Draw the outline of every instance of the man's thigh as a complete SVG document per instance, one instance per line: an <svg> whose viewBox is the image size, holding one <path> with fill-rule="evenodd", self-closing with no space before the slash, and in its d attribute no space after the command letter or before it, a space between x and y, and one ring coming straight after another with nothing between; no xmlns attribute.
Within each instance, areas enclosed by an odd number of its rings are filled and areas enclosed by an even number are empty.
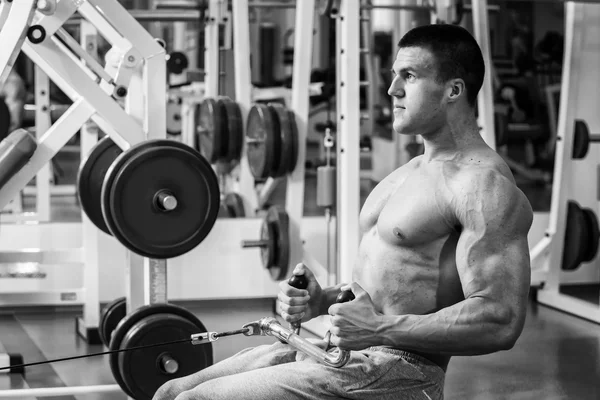
<svg viewBox="0 0 600 400"><path fill-rule="evenodd" d="M201 370L197 372L181 378L170 380L163 385L154 396L154 400L171 400L176 398L179 394L192 389L205 382L227 376L239 374L248 371L257 370L275 365L292 362L296 360L296 351L289 345L277 342L271 345L263 345L245 349L230 357Z"/></svg>
<svg viewBox="0 0 600 400"><path fill-rule="evenodd" d="M352 352L350 360L344 367L335 368L324 365L298 352L295 361L223 376L206 381L178 396L176 400L231 399L235 398L254 399L300 399L304 400L327 399L372 399L383 400L400 398L413 399L427 399L422 389L431 385L427 376L401 358L389 353L363 351L365 352Z"/></svg>

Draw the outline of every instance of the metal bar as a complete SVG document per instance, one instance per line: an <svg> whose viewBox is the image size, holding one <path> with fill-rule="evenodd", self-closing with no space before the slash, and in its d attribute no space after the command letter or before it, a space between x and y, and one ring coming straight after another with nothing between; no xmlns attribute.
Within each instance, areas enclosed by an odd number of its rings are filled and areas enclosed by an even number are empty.
<svg viewBox="0 0 600 400"><path fill-rule="evenodd" d="M195 8L183 9L178 8L173 10L161 9L144 10L142 9L132 9L127 11L136 19L141 22L145 21L152 22L193 22L200 21L203 12ZM387 9L411 11L434 11L434 7L422 6L398 5L391 5L387 6L383 5L374 5L370 6L364 6L360 9ZM250 8L271 8L292 9L296 8L296 4L271 2L269 3L261 3L253 2L248 4ZM63 25L67 26L77 24L82 18L79 14L75 14ZM498 12L501 8L496 5L488 5L488 11ZM472 5L464 5L465 11L472 11Z"/></svg>
<svg viewBox="0 0 600 400"><path fill-rule="evenodd" d="M95 111L89 103L82 99L80 99L45 133L39 142L36 150L29 162L6 183L0 192L0 209L4 208L14 197L37 173L43 165L49 162L68 141L74 134L76 130L84 124Z"/></svg>
<svg viewBox="0 0 600 400"><path fill-rule="evenodd" d="M477 97L477 102L479 113L478 119L479 125L483 127L482 136L489 147L495 150L496 146L494 120L494 111L493 90L491 78L491 73L485 74L481 91ZM487 0L479 0L474 2L473 17L473 27L477 41L481 49L487 72L494 68L491 64L491 52L488 15L486 11Z"/></svg>
<svg viewBox="0 0 600 400"><path fill-rule="evenodd" d="M83 252L81 248L75 248L71 249L48 250L34 249L24 249L16 251L0 251L0 259L4 264L9 263L33 262L41 264L81 264L83 261Z"/></svg>
<svg viewBox="0 0 600 400"><path fill-rule="evenodd" d="M0 391L0 398L9 398L14 399L14 398L37 397L47 397L73 395L100 393L107 393L122 392L122 391L119 385L112 385L79 386L71 387L42 388L24 389L13 389Z"/></svg>
<svg viewBox="0 0 600 400"><path fill-rule="evenodd" d="M36 137L39 142L44 133L50 129L51 125L50 86L50 82L49 78L39 66L35 65L34 72L35 94L35 108L36 106L35 117ZM36 195L36 212L40 222L50 222L51 196L50 186L51 168L51 163L45 163L36 174L36 183L35 187ZM25 193L26 186L22 192Z"/></svg>
<svg viewBox="0 0 600 400"><path fill-rule="evenodd" d="M0 53L0 87L3 86L14 64L22 46L25 41L27 30L33 19L35 12L34 0L26 0L13 3L5 2L1 9L2 13L0 16L0 43L2 43L2 50Z"/></svg>
<svg viewBox="0 0 600 400"><path fill-rule="evenodd" d="M252 95L251 68L249 68L251 60L250 53L250 36L249 13L247 0L237 0L232 3L233 34L234 50L234 71L233 75L235 87L236 101L239 105L243 122L247 119L248 112L252 106ZM254 179L251 173L246 150L248 145L244 141L240 163L238 171L238 191L244 199L244 203L245 215L249 217L256 215L256 211L258 207L258 200L254 186Z"/></svg>
<svg viewBox="0 0 600 400"><path fill-rule="evenodd" d="M219 37L220 5L220 0L209 0L209 8L208 13L209 21L207 21L205 28L204 55L205 59L205 96L211 98L219 96L219 76L220 66Z"/></svg>
<svg viewBox="0 0 600 400"><path fill-rule="evenodd" d="M95 59L81 47L78 42L61 27L56 33L57 37L61 39L68 47L72 51L85 62L87 67L93 71L96 75L107 82L111 82L114 80Z"/></svg>
<svg viewBox="0 0 600 400"><path fill-rule="evenodd" d="M582 68L580 55L585 49L584 31L586 11L585 7L569 1L565 8L565 49L563 65L557 136L562 139L557 142L555 156L549 225L547 231L553 238L553 242L559 244L564 243L567 208L567 198L570 194L568 182L573 170L573 164L571 158L573 143L574 118L576 114L576 104L579 78ZM549 269L544 287L539 293L558 293L562 274L561 263L563 256L563 245L550 246L549 263ZM548 304L541 299L537 299L543 304Z"/></svg>
<svg viewBox="0 0 600 400"><path fill-rule="evenodd" d="M177 9L179 10L128 10L128 13L140 22L146 21L151 22L194 22L199 21L202 14L198 9L193 9L183 10ZM79 14L74 14L63 26L78 24L83 17Z"/></svg>
<svg viewBox="0 0 600 400"><path fill-rule="evenodd" d="M294 113L298 134L298 145L297 162L294 170L287 177L286 203L284 208L288 211L290 223L289 233L291 246L290 257L290 266L302 261L304 251L302 243L302 219L304 210L305 182L306 140L308 134L310 73L313 55L313 30L315 25L314 0L303 0L303 7L298 7L295 16L294 52L294 62L292 76L291 108Z"/></svg>
<svg viewBox="0 0 600 400"><path fill-rule="evenodd" d="M339 18L337 18L336 78L337 92L337 131L345 134L338 135L337 154L337 221L338 243L337 256L340 273L337 278L338 282L352 282L352 266L356 257L359 244L360 183L358 177L360 173L359 151L360 131L360 83L359 69L360 65L360 56L359 52L360 42L360 16L359 3L354 1L342 1L340 9ZM300 159L301 164L305 159Z"/></svg>

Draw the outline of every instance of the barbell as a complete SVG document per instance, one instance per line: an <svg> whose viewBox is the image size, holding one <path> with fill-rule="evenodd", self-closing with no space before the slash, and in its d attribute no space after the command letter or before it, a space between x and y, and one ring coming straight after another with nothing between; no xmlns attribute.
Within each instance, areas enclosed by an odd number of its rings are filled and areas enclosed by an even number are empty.
<svg viewBox="0 0 600 400"><path fill-rule="evenodd" d="M193 148L177 141L157 139L144 141L123 152L107 135L96 144L80 167L77 178L78 196L83 210L96 227L120 241L126 248L142 256L157 259L173 258L185 254L200 244L214 226L220 207L220 191L217 177L209 162Z"/></svg>

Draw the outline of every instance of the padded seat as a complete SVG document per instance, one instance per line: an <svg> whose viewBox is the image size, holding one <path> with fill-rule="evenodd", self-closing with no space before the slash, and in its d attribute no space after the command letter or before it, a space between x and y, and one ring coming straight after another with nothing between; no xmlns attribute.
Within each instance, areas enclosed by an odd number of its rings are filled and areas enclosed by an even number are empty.
<svg viewBox="0 0 600 400"><path fill-rule="evenodd" d="M8 136L4 140L0 141L0 189L22 168L28 163L37 148L37 143L34 137L25 129L17 129Z"/></svg>

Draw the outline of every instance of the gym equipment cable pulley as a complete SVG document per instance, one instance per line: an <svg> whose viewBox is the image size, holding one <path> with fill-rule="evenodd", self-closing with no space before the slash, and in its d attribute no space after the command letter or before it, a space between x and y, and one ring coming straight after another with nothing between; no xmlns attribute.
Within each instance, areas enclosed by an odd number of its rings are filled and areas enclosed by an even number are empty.
<svg viewBox="0 0 600 400"><path fill-rule="evenodd" d="M105 351L83 355L73 356L23 364L9 367L0 367L0 371L16 367L27 367L57 362L132 351L176 344L189 343L194 345L209 344L220 338L242 334L246 336L273 336L291 345L326 364L333 367L342 367L349 360L349 351L340 349L339 352L327 352L299 336L296 332L300 327L299 323L291 324L289 329L284 328L274 317L264 317L259 320L245 324L241 329L222 332L203 332L194 334L187 338L164 342ZM343 291L337 296L336 303L348 302L354 299L354 294L350 291ZM304 286L308 282L294 275L290 280L291 285L298 286L293 282L304 282Z"/></svg>

